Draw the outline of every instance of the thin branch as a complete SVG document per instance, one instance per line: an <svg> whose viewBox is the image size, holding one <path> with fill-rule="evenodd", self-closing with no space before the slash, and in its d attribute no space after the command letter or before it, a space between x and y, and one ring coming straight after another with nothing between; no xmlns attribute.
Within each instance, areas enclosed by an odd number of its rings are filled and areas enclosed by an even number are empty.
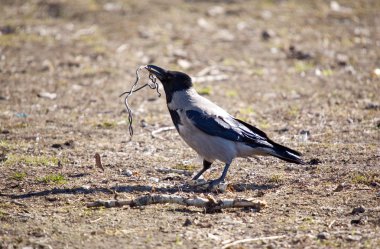
<svg viewBox="0 0 380 249"><path fill-rule="evenodd" d="M217 75L207 75L203 76L193 77L192 78L193 81L198 83L209 82L221 81L225 80L229 78L228 75L224 74L219 74Z"/></svg>
<svg viewBox="0 0 380 249"><path fill-rule="evenodd" d="M235 241L230 243L223 246L222 249L225 249L238 244L254 241L267 240L273 240L286 237L284 236L286 235L281 235L277 236L261 237L252 238L249 238L238 240Z"/></svg>
<svg viewBox="0 0 380 249"><path fill-rule="evenodd" d="M175 128L174 126L170 126L168 127L162 127L151 132L152 137L155 138L159 138L163 139L159 136L156 135L162 132L171 131L169 130L174 130Z"/></svg>
<svg viewBox="0 0 380 249"><path fill-rule="evenodd" d="M334 224L336 221L337 220L333 220L328 226L329 229L331 229L331 228Z"/></svg>
<svg viewBox="0 0 380 249"><path fill-rule="evenodd" d="M222 209L231 208L244 208L248 207L260 210L268 205L264 201L252 199L220 199L218 200L213 197L209 195L205 198L197 197L188 198L177 195L166 195L150 194L148 195L140 196L134 199L130 200L100 200L93 202L88 203L86 206L90 208L95 207L104 207L108 208L117 207L121 207L127 205L133 207L140 206L144 206L156 204L167 204L167 203L205 208L207 212L214 212Z"/></svg>
<svg viewBox="0 0 380 249"><path fill-rule="evenodd" d="M167 174L168 173L174 173L183 175L187 176L191 176L193 173L193 172L186 170L175 169L169 168L156 168L156 172L157 170L158 172Z"/></svg>
<svg viewBox="0 0 380 249"><path fill-rule="evenodd" d="M99 154L100 153L97 153L94 155L96 167L100 168L104 173L104 167L103 167L101 162L101 158Z"/></svg>

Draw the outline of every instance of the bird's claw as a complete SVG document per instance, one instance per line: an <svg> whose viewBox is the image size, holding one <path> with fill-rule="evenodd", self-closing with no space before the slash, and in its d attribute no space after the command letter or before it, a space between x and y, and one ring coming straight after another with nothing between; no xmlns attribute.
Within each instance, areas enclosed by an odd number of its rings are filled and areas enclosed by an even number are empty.
<svg viewBox="0 0 380 249"><path fill-rule="evenodd" d="M193 187L212 192L225 192L226 189L228 184L225 182L219 179L212 180L210 181L206 181L203 179L196 179L198 180L193 180L186 182L183 186L189 187Z"/></svg>
<svg viewBox="0 0 380 249"><path fill-rule="evenodd" d="M225 191L227 187L227 183L226 183L220 179L216 179L208 182L208 188L207 186L208 191L215 192L225 192Z"/></svg>

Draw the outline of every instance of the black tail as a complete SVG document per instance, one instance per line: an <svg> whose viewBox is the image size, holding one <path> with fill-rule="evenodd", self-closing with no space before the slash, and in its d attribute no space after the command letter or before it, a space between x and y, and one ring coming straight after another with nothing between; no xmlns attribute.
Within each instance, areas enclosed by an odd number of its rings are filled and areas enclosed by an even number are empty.
<svg viewBox="0 0 380 249"><path fill-rule="evenodd" d="M267 141L270 142L273 146L273 148L268 148L267 152L271 155L288 162L299 164L305 164L305 162L301 159L302 154L294 150L284 146L276 143L272 141Z"/></svg>
<svg viewBox="0 0 380 249"><path fill-rule="evenodd" d="M245 122L238 119L234 119L239 123L249 129L252 133L246 133L246 140L247 144L251 145L256 148L258 147L257 141L257 137L262 137L260 138L271 145L264 143L263 142L264 146L260 148L264 154L268 154L289 162L299 164L305 164L301 157L301 153L284 146L276 143L269 139L267 135L262 131L255 127Z"/></svg>

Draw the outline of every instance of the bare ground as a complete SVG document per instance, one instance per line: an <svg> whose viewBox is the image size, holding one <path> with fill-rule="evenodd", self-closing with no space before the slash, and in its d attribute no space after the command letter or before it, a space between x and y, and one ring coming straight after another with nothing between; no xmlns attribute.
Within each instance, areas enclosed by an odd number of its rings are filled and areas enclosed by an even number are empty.
<svg viewBox="0 0 380 249"><path fill-rule="evenodd" d="M222 1L108 1L94 0L60 1L16 1L4 0L0 5L0 248L169 248L216 248L241 239L285 235L281 238L240 243L234 248L380 248L380 80L380 35L379 1ZM185 191L179 188L190 177L179 174L164 174L155 170L160 167L197 171L200 167L196 154L181 141L174 130L160 133L158 138L151 137L151 131L172 125L163 98L158 98L154 91L144 90L134 95L131 102L134 112L135 136L129 140L127 118L123 100L117 97L133 83L135 68L148 63L186 72L193 76L209 75L197 78L196 86L199 91L238 117L256 125L275 140L303 152L307 166L296 166L271 158L235 160L228 176L230 187L226 193L212 194L219 198L252 197L267 201L268 207L259 211L250 209L233 209L210 214L201 209L174 205L157 205L138 208L86 209L87 202L99 199L113 199L116 188L119 198L131 198L149 193L203 196L208 193ZM219 163L204 177L211 179L220 175L223 165ZM94 153L100 153L105 172L95 167Z"/></svg>

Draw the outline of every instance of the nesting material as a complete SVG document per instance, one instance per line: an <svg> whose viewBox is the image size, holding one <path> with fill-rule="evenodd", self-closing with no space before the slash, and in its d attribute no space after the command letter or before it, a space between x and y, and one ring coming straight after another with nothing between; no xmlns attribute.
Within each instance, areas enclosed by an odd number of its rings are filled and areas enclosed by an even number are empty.
<svg viewBox="0 0 380 249"><path fill-rule="evenodd" d="M143 65L145 66L140 66L136 71L136 79L130 90L131 91L126 91L122 93L119 97L126 95L124 101L128 114L129 131L131 138L133 135L133 126L132 128L133 120L133 116L132 111L128 103L128 99L133 93L138 91L146 87L147 86L152 89L156 89L157 93L160 98L161 94L159 91L159 86L157 82L157 78L151 73L149 71L149 76L150 82L147 83L140 87L136 89L138 83L140 79L140 75L139 74L142 69L147 69L147 65Z"/></svg>

